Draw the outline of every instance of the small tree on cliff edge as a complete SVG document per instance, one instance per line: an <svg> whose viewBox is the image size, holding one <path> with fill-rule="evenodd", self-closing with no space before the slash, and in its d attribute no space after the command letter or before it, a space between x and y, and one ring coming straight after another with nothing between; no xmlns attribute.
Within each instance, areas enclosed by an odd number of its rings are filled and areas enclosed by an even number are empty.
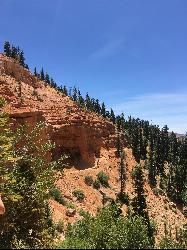
<svg viewBox="0 0 187 250"><path fill-rule="evenodd" d="M40 74L40 78L41 80L45 80L45 76L43 68L42 67Z"/></svg>
<svg viewBox="0 0 187 250"><path fill-rule="evenodd" d="M19 54L19 62L21 66L25 67L25 60L24 53L22 50Z"/></svg>
<svg viewBox="0 0 187 250"><path fill-rule="evenodd" d="M8 57L12 56L11 55L11 50L10 43L7 41L5 41L4 46L4 54Z"/></svg>

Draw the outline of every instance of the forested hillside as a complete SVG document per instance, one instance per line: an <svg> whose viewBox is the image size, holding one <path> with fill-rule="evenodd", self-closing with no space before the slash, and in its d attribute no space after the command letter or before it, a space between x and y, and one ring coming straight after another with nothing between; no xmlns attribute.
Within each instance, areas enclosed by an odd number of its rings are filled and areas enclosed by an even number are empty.
<svg viewBox="0 0 187 250"><path fill-rule="evenodd" d="M168 248L186 248L187 202L187 135L179 137L174 132L170 132L166 124L163 128L138 118L128 117L124 114L115 114L112 108L108 110L105 103L93 98L87 93L84 98L79 89L73 86L69 90L65 85L57 83L52 78L43 68L38 71L35 67L32 74L25 60L24 51L6 41L4 45L4 51L0 56L0 93L1 97L0 118L0 130L1 194L6 210L5 214L0 216L0 249L21 248L62 248L92 249L135 248L144 249L156 247L161 249Z"/></svg>

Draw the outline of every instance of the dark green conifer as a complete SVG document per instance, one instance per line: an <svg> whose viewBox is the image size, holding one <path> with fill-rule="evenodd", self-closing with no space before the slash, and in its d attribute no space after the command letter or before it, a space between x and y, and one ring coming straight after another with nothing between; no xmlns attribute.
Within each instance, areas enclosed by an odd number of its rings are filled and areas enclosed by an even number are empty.
<svg viewBox="0 0 187 250"><path fill-rule="evenodd" d="M21 66L25 67L25 60L23 51L22 50L19 54L19 62Z"/></svg>
<svg viewBox="0 0 187 250"><path fill-rule="evenodd" d="M7 41L5 41L4 46L4 53L7 57L11 57L11 50L10 43Z"/></svg>
<svg viewBox="0 0 187 250"><path fill-rule="evenodd" d="M50 84L50 78L48 73L46 73L45 78L45 82L48 84Z"/></svg>
<svg viewBox="0 0 187 250"><path fill-rule="evenodd" d="M103 102L101 106L101 114L105 119L106 115L106 110L104 102Z"/></svg>
<svg viewBox="0 0 187 250"><path fill-rule="evenodd" d="M40 73L40 78L43 82L45 80L45 76L43 68L43 66Z"/></svg>
<svg viewBox="0 0 187 250"><path fill-rule="evenodd" d="M34 74L37 78L38 74L35 66L34 70Z"/></svg>
<svg viewBox="0 0 187 250"><path fill-rule="evenodd" d="M111 108L110 114L110 118L113 123L115 123L115 118L116 120L115 115L113 109Z"/></svg>

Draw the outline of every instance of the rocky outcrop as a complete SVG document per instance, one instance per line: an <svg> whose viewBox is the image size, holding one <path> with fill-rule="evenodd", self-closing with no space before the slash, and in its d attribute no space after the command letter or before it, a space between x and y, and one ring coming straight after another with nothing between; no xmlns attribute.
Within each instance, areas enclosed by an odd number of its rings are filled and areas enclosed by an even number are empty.
<svg viewBox="0 0 187 250"><path fill-rule="evenodd" d="M83 169L94 166L95 162L100 156L100 152L102 148L106 148L115 147L116 138L114 125L108 120L104 119L93 113L81 109L68 97L45 85L45 83L41 81L34 76L26 69L21 66L13 59L0 55L0 93L7 101L7 111L16 122L18 124L28 123L32 127L40 120L45 121L49 129L49 135L51 140L56 143L56 148L53 152L53 158L59 158L64 152L70 154L74 166L80 169Z"/></svg>
<svg viewBox="0 0 187 250"><path fill-rule="evenodd" d="M76 213L76 210L74 209L67 209L66 214L68 217L74 217Z"/></svg>
<svg viewBox="0 0 187 250"><path fill-rule="evenodd" d="M14 59L6 57L1 54L0 55L0 74L2 75L4 74L10 76L14 78L18 81L26 83L26 84L34 86L37 82L37 78L31 74L29 70L19 65Z"/></svg>

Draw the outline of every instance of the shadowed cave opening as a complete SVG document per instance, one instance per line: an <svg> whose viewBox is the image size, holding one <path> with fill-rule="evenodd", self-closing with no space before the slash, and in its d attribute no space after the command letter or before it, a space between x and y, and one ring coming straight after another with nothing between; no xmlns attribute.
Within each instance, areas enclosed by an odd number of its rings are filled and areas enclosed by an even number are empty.
<svg viewBox="0 0 187 250"><path fill-rule="evenodd" d="M85 161L85 156L83 157L79 147L66 148L64 147L57 147L59 148L55 148L52 152L52 158L53 160L57 160L64 154L68 156L68 157L65 162L66 164L67 162L68 168L69 168L73 167L78 170L82 170L94 167L95 159L95 154L93 153L89 153L89 156L87 153L86 158L87 158Z"/></svg>

